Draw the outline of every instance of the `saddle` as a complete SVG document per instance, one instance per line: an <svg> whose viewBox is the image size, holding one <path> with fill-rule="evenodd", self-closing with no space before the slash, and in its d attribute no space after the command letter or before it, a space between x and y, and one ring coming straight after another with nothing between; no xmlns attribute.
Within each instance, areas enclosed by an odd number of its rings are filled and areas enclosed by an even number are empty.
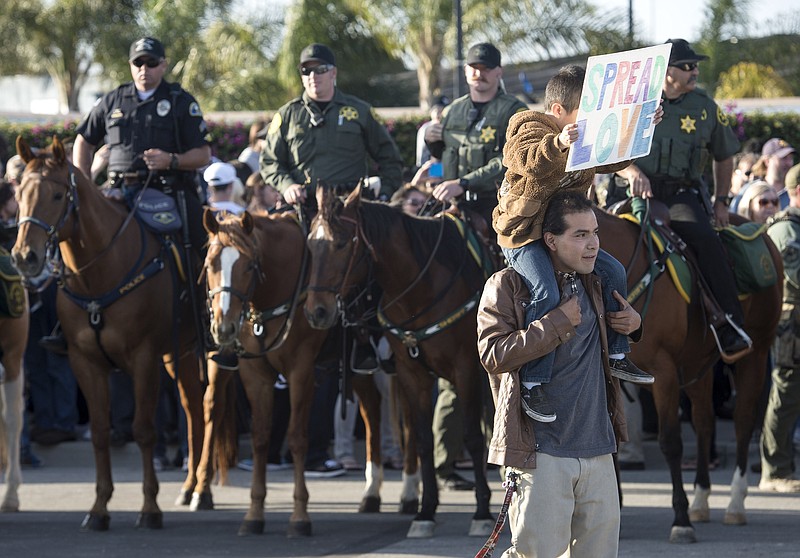
<svg viewBox="0 0 800 558"><path fill-rule="evenodd" d="M175 200L171 197L156 189L148 188L135 198L135 207L131 208L135 213L137 218L146 228L159 235L175 233L181 230L182 222Z"/></svg>
<svg viewBox="0 0 800 558"><path fill-rule="evenodd" d="M25 290L22 284L21 276L12 263L10 253L4 248L0 247L0 316L12 318L19 318L24 314L26 298Z"/></svg>

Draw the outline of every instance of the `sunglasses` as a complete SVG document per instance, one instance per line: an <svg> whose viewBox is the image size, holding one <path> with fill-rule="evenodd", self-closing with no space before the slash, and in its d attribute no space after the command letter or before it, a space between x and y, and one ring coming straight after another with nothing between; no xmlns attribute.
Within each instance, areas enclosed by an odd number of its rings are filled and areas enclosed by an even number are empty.
<svg viewBox="0 0 800 558"><path fill-rule="evenodd" d="M406 206L415 207L422 207L425 202L423 201L425 200L413 199L408 199L404 201L404 205Z"/></svg>
<svg viewBox="0 0 800 558"><path fill-rule="evenodd" d="M695 70L698 66L699 65L695 62L690 62L692 63L687 63L671 64L672 67L675 67L684 71L689 72Z"/></svg>
<svg viewBox="0 0 800 558"><path fill-rule="evenodd" d="M763 198L758 200L758 204L760 207L764 207L768 205L772 205L776 207L780 206L779 205L779 200L777 199L769 199Z"/></svg>
<svg viewBox="0 0 800 558"><path fill-rule="evenodd" d="M333 69L334 65L324 64L314 66L300 67L300 73L304 76L309 76L313 73L317 75L321 75L326 73Z"/></svg>
<svg viewBox="0 0 800 558"><path fill-rule="evenodd" d="M155 68L160 65L162 61L150 58L145 59L139 58L131 62L135 67L139 68L145 64L148 68Z"/></svg>

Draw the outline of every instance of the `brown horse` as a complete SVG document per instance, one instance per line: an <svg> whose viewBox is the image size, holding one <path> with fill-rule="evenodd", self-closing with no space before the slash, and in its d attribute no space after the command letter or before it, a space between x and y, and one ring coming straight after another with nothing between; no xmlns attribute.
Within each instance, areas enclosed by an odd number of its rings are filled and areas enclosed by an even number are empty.
<svg viewBox="0 0 800 558"><path fill-rule="evenodd" d="M208 209L204 215L204 226L209 233L210 243L204 269L209 293L210 325L213 338L223 351L235 351L240 354L239 371L252 411L253 474L251 485L251 504L240 529L239 534L262 533L264 526L264 503L266 495L266 467L272 419L273 389L277 373L281 371L288 380L291 403L291 413L287 437L294 464L294 509L290 519L288 536L306 536L311 534L311 521L307 512L308 496L304 475L304 467L308 445L308 428L314 385L314 364L329 332L311 328L302 313L302 298L305 291L308 254L304 234L294 214L252 216L246 212L239 216L230 215L217 217ZM379 511L382 474L379 431L380 415L380 396L371 377L358 377L353 382L358 395L367 432L367 485L359 512ZM211 376L206 396L207 411L206 448L198 477L201 481L205 478L204 469L210 467L208 446L221 438L217 434L227 406L225 386L230 382L231 374L224 372ZM198 491L208 489L207 485L198 484Z"/></svg>
<svg viewBox="0 0 800 558"><path fill-rule="evenodd" d="M640 343L633 345L631 358L640 367L651 372L656 378L653 391L659 422L659 444L669 466L672 481L674 518L669 541L680 543L695 542L696 536L691 521L709 522L708 498L710 493L709 464L710 446L714 425L712 397L713 377L710 371L719 354L699 300L699 289L695 277L691 304L686 303L667 274L663 274L654 283L652 296L644 316L644 335ZM747 488L747 465L748 449L757 414L756 410L764 381L768 355L775 333L781 309L782 281L782 262L779 254L768 237L764 235L780 279L774 286L751 295L742 301L746 331L753 341L753 351L735 364L735 376L737 397L734 415L737 442L736 465L731 485L731 500L724 516L724 524L746 524L744 504ZM649 270L647 249L639 245L640 229L635 224L596 209L600 232L601 245L628 268L629 288ZM697 466L695 478L695 497L690 509L682 480L681 463L682 457L681 426L678 412L680 390L684 391L692 403L692 421L697 434ZM640 313L646 297L642 295L635 306ZM731 221L738 225L740 218L731 214Z"/></svg>
<svg viewBox="0 0 800 558"><path fill-rule="evenodd" d="M489 508L490 495L485 472L485 443L480 424L486 375L478 362L475 306L485 280L483 272L473 259L454 221L443 216L439 219L410 217L397 208L374 202L362 201L358 188L342 202L329 190L318 188L317 199L320 211L311 224L308 242L312 257L311 277L305 313L313 327L329 328L337 321L341 299L355 286L374 278L385 294L379 312L390 333L388 337L397 361L397 378L401 389L405 419L415 437L421 464L423 490L422 505L408 533L412 537L432 537L438 493L433 461L432 406L433 371L454 384L464 412L465 445L474 463L477 505L470 534L485 536L493 525ZM404 479L413 471L406 468Z"/></svg>
<svg viewBox="0 0 800 558"><path fill-rule="evenodd" d="M164 517L157 503L158 483L153 465L153 451L156 439L154 422L158 395L161 362L178 382L182 404L188 416L189 471L178 500L186 505L196 483L195 470L202 448L202 388L197 359L193 352L195 338L189 305L178 301L178 278L164 269L173 269L172 257L157 238L130 217L126 206L107 200L87 178L69 163L62 143L55 137L51 146L35 155L20 137L16 149L27 165L17 192L19 207L19 234L11 255L16 266L25 277L37 276L56 250L63 260L62 285L57 297L57 310L69 349L69 361L88 404L96 471L96 499L82 525L84 529L107 530L110 522L107 506L113 491L109 446L109 370L118 367L132 376L135 390L135 414L132 432L142 454L144 502L136 526L160 529Z"/></svg>
<svg viewBox="0 0 800 558"><path fill-rule="evenodd" d="M4 464L6 488L0 507L0 512L13 512L19 510L18 488L21 482L20 459L20 437L23 425L23 415L24 409L23 394L24 388L23 357L28 337L29 323L29 309L26 296L23 290L24 307L22 315L18 318L0 317L0 465Z"/></svg>

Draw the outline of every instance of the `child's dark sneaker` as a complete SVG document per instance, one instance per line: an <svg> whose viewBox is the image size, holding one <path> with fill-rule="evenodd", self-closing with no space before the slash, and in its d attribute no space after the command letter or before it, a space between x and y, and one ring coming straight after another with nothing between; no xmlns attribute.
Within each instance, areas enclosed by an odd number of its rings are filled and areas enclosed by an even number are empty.
<svg viewBox="0 0 800 558"><path fill-rule="evenodd" d="M521 398L523 410L528 416L534 420L546 423L556 421L556 415L555 411L546 398L542 386L539 385L529 389L524 386L521 387Z"/></svg>
<svg viewBox="0 0 800 558"><path fill-rule="evenodd" d="M653 376L641 370L632 362L626 357L619 359L609 359L610 369L611 375L619 379L638 384L652 384L656 380Z"/></svg>

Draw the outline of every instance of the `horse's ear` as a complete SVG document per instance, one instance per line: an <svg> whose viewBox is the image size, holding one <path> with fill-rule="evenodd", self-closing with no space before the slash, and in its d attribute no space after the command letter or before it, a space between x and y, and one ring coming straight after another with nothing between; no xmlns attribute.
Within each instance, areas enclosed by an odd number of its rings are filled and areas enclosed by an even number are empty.
<svg viewBox="0 0 800 558"><path fill-rule="evenodd" d="M34 155L29 145L23 138L21 135L17 135L16 144L17 152L24 162L27 163L33 159Z"/></svg>
<svg viewBox="0 0 800 558"><path fill-rule="evenodd" d="M249 235L252 231L254 227L254 221L252 215L248 211L244 211L240 217L241 226L244 232Z"/></svg>
<svg viewBox="0 0 800 558"><path fill-rule="evenodd" d="M316 188L315 194L317 202L317 207L321 209L325 206L325 198L326 188L322 184L322 183L318 181Z"/></svg>
<svg viewBox="0 0 800 558"><path fill-rule="evenodd" d="M349 207L351 206L358 207L360 203L363 186L363 182L361 180L357 187L352 190L348 195L345 201L345 207Z"/></svg>
<svg viewBox="0 0 800 558"><path fill-rule="evenodd" d="M219 224L216 218L215 212L210 209L211 208L206 207L203 214L203 225L206 231L210 234L217 234L219 229Z"/></svg>
<svg viewBox="0 0 800 558"><path fill-rule="evenodd" d="M64 164L66 161L66 151L63 144L59 138L55 134L53 137L53 141L51 145L51 149L54 159L59 166Z"/></svg>

